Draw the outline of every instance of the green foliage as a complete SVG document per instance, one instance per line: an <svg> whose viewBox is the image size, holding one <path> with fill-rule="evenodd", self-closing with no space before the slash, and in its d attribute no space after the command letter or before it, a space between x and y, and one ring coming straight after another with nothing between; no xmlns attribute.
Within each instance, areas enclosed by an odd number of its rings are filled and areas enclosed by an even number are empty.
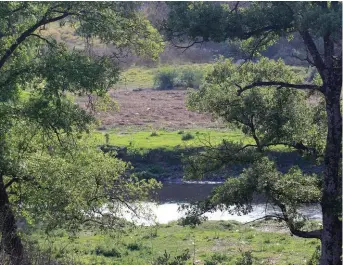
<svg viewBox="0 0 343 265"><path fill-rule="evenodd" d="M321 252L320 250L320 246L317 246L314 252L313 253L312 257L310 259L307 263L306 265L319 265L320 263L319 264L320 260L320 256Z"/></svg>
<svg viewBox="0 0 343 265"><path fill-rule="evenodd" d="M321 177L314 175L306 175L298 168L292 168L285 174L279 172L268 158L262 158L264 153L272 146L285 145L318 156L322 155L325 142L325 116L322 106L310 104L307 100L306 93L292 89L271 87L257 87L244 91L244 87L255 82L274 80L281 82L298 83L303 77L298 75L281 61L262 59L256 63L248 63L238 66L227 60L218 61L214 66L213 71L207 75L205 84L197 91L192 91L189 96L188 103L190 108L210 113L241 129L243 133L254 139L254 144L233 143L225 140L217 147L210 146L204 152L187 158L185 171L187 178L202 178L205 172L219 169L225 166L240 163L246 168L239 178L229 178L222 186L218 187L207 201L197 204L188 211L191 216L198 216L199 212L205 212L214 208L224 208L231 212L248 213L251 209L252 198L255 192L263 194L277 205L285 206L285 213L293 220L298 219L297 209L303 203L319 202L321 197ZM301 227L305 224L300 221L293 226ZM196 206L202 210L195 210Z"/></svg>
<svg viewBox="0 0 343 265"><path fill-rule="evenodd" d="M226 254L214 253L209 260L205 260L204 265L224 265L228 263L226 262L230 260L230 259Z"/></svg>
<svg viewBox="0 0 343 265"><path fill-rule="evenodd" d="M191 133L185 133L184 135L183 133L181 139L184 141L190 140L195 138L194 137Z"/></svg>
<svg viewBox="0 0 343 265"><path fill-rule="evenodd" d="M91 131L95 119L92 114L96 110L116 107L105 93L119 80L119 69L117 60L104 55L95 55L92 51L90 43L94 39L115 47L118 52L117 56L129 52L152 57L156 57L163 47L161 36L139 12L137 3L68 3L42 2L38 3L4 2L0 4L0 89L0 161L1 173L0 177L2 188L2 198L9 196L11 210L15 213L14 218L25 218L28 224L41 224L41 228L50 233L56 228L63 228L71 232L76 232L82 224L101 223L102 228L113 228L123 225L122 217L128 204L149 197L150 192L156 185L156 181L141 181L126 173L129 165L98 150L88 142L84 134ZM76 34L84 38L85 45L71 49L44 33L44 27L56 21L62 28L66 25L75 29ZM86 111L72 101L73 95L88 95L90 108ZM5 209L2 200L0 220L4 220L4 215L13 214ZM113 255L113 250L102 251L102 255ZM21 244L16 244L9 248L19 248ZM11 237L17 232L13 226ZM103 96L102 101L96 96ZM9 246L12 242L4 242ZM17 249L16 254L23 250ZM138 205L136 211L141 211Z"/></svg>
<svg viewBox="0 0 343 265"><path fill-rule="evenodd" d="M121 255L120 251L115 248L109 248L102 245L98 246L97 246L95 250L94 249L95 254L99 256L101 255L105 257L121 257Z"/></svg>
<svg viewBox="0 0 343 265"><path fill-rule="evenodd" d="M154 132L151 132L150 136L153 137L158 136L158 135L157 131L152 131Z"/></svg>
<svg viewBox="0 0 343 265"><path fill-rule="evenodd" d="M180 82L181 86L189 88L199 88L203 79L203 71L202 71L199 69L192 69L186 68L181 72L180 77Z"/></svg>
<svg viewBox="0 0 343 265"><path fill-rule="evenodd" d="M320 147L319 152L323 152L322 145L325 141L325 136L315 132L326 122L314 122L315 118L320 118L315 113L315 107L307 102L306 96L305 92L287 88L279 89L276 87L260 88L258 87L245 91L240 95L236 94L240 87L244 87L255 82L262 81L273 81L296 83L302 80L303 77L294 73L292 69L281 61L275 61L266 59L262 59L257 63L247 63L241 66L237 66L229 60L220 60L214 66L213 72L207 75L205 83L199 91L191 91L188 100L188 104L191 109L209 112L215 116L222 118L226 121L235 125L242 130L245 134L254 138L258 147L262 149L267 146L275 145L284 143L289 144L301 142L305 145L316 145Z"/></svg>
<svg viewBox="0 0 343 265"><path fill-rule="evenodd" d="M176 70L171 68L161 68L156 74L154 78L154 87L158 89L164 90L168 89L172 89L176 86L177 82L177 75L178 77Z"/></svg>
<svg viewBox="0 0 343 265"><path fill-rule="evenodd" d="M9 190L11 194L10 199L18 214L26 217L28 221L34 223L41 222L47 231L61 227L71 230L77 229L81 223L103 222L105 226L110 224L115 226L115 220L125 213L120 210L126 208L125 203L149 196L149 190L158 184L154 181L139 181L132 176L128 176L125 172L128 167L125 163L113 157L109 154L104 154L82 139L73 143L69 139L76 136L59 135L59 139L55 137L46 142L41 142L42 133L37 135L37 131L28 131L29 127L25 125L25 131L21 128L12 128L6 140L11 144L10 150L21 155L6 158L8 163L6 179L10 180L13 173L20 181L11 185ZM99 219L99 209L107 204L106 214L110 218L106 220ZM109 190L105 187L117 186L121 186L120 190Z"/></svg>
<svg viewBox="0 0 343 265"><path fill-rule="evenodd" d="M251 251L245 251L247 252L242 252L241 257L235 265L253 265L253 259Z"/></svg>
<svg viewBox="0 0 343 265"><path fill-rule="evenodd" d="M160 89L172 89L176 87L193 88L199 88L202 83L204 79L204 75L209 71L210 65L203 64L205 65L198 65L190 66L192 65L176 66L172 66L160 68L158 72L154 75L154 87Z"/></svg>
<svg viewBox="0 0 343 265"><path fill-rule="evenodd" d="M258 159L254 158L251 162L255 161L250 167L246 168L238 178L229 178L220 186L214 189L211 195L206 200L183 207L187 210L187 216L185 220L192 221L199 223L199 216L203 213L216 209L225 210L234 214L246 214L251 212L254 194L261 194L265 196L269 202L281 207L283 207L283 214L288 215L290 225L299 229L304 228L306 219L298 211L299 207L304 203L318 203L321 198L321 180L316 174L311 175L305 174L298 168L291 168L287 173L283 173L277 170L274 162L265 157Z"/></svg>
<svg viewBox="0 0 343 265"><path fill-rule="evenodd" d="M175 257L183 254L183 250L193 249L195 241L195 261L203 263L212 261L224 265L235 265L242 257L242 253L249 250L252 252L254 264L266 264L272 260L277 260L279 265L300 264L305 260L309 260L319 241L312 239L305 239L290 236L288 232L283 233L284 226L280 232L280 223L275 221L254 223L254 227L236 222L228 221L213 221L204 223L195 227L183 227L175 224L161 225L154 227L139 226L133 229L127 228L122 232L126 232L125 236L100 232L96 230L92 234L89 230L80 232L74 240L70 240L67 235L51 238L50 243L46 239L45 234L39 234L37 230L31 237L39 242L39 247L43 250L50 248L50 252L53 256L63 250L63 255L57 259L61 262L70 258L81 264L102 264L110 265L114 264L123 265L148 265L160 258L164 257L165 249L170 257L168 262L173 262ZM121 257L96 255L94 250L98 248L109 251L113 248L121 252ZM127 243L138 242L143 246L139 250L131 251L127 249ZM267 237L273 243L269 244L263 243ZM192 257L186 264L192 264L193 253L190 253ZM262 232L267 226L270 232ZM277 244L282 244L282 248Z"/></svg>
<svg viewBox="0 0 343 265"><path fill-rule="evenodd" d="M137 251L141 249L142 248L141 244L140 244L137 242L131 242L127 244L127 249L131 251Z"/></svg>
<svg viewBox="0 0 343 265"><path fill-rule="evenodd" d="M186 263L190 258L189 250L187 248L181 255L175 256L173 260L171 260L171 258L170 253L169 255L165 249L164 255L157 258L153 263L153 265L185 265Z"/></svg>
<svg viewBox="0 0 343 265"><path fill-rule="evenodd" d="M309 2L296 2L292 3L280 2L254 2L247 4L240 3L235 9L234 3L229 3L215 4L208 2L183 2L181 3L168 3L170 9L167 21L165 25L165 35L169 38L173 38L178 40L182 43L190 39L196 41L202 40L207 41L222 42L228 40L243 40L243 45L249 57L257 55L271 45L282 36L286 36L291 39L294 33L300 31L308 30L317 37L322 36L329 30L332 34L334 39L341 39L341 12L342 5L340 4L327 8L323 8L320 4Z"/></svg>

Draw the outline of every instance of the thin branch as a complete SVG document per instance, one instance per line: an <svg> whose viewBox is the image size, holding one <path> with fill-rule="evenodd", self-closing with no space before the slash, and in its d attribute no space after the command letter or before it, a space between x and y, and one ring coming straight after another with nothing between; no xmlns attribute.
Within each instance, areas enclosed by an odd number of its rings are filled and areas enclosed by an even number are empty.
<svg viewBox="0 0 343 265"><path fill-rule="evenodd" d="M237 14L238 11L238 7L240 3L240 1L237 1L235 5L231 11L229 12L231 13L235 12Z"/></svg>
<svg viewBox="0 0 343 265"><path fill-rule="evenodd" d="M37 34L33 33L28 36L33 36L38 38L44 41L50 45L50 46L54 46L56 45L47 39Z"/></svg>
<svg viewBox="0 0 343 265"><path fill-rule="evenodd" d="M303 151L308 152L314 155L316 155L318 153L316 149L311 147L305 146L301 141L299 142L288 143L286 142L277 142L268 144L264 144L263 147L267 147L271 146L282 145L294 148L300 151Z"/></svg>
<svg viewBox="0 0 343 265"><path fill-rule="evenodd" d="M172 45L177 48L180 49L184 49L182 53L186 51L186 50L190 48L196 44L201 44L205 41L204 40L198 41L194 41L190 44L186 46L181 46L174 43L172 39L171 41Z"/></svg>
<svg viewBox="0 0 343 265"><path fill-rule="evenodd" d="M293 52L291 56L301 61L306 61L309 65L314 66L315 66L314 62L310 59L308 53L308 49L307 52L306 58L302 58L294 53Z"/></svg>

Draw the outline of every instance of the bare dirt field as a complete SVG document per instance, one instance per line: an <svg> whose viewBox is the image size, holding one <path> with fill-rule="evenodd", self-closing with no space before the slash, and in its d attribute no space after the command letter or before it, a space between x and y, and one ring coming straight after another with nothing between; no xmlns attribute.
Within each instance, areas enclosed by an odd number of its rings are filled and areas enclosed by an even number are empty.
<svg viewBox="0 0 343 265"><path fill-rule="evenodd" d="M119 111L100 112L95 115L102 121L103 128L119 128L124 126L143 127L151 127L155 129L167 128L172 129L201 128L207 128L220 127L220 124L212 119L211 116L190 111L186 109L185 101L187 90L172 90L162 91L150 89L137 90L129 90L111 91L110 96L119 104ZM85 104L85 101L81 100L80 104Z"/></svg>

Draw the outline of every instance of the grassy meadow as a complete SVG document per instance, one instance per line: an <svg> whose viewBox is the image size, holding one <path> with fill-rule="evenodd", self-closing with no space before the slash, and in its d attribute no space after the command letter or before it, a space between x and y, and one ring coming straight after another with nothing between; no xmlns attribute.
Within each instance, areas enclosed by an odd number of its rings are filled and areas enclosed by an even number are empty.
<svg viewBox="0 0 343 265"><path fill-rule="evenodd" d="M208 221L196 227L183 227L174 223L149 227L127 228L120 234L103 233L99 230L93 231L84 231L79 233L76 238L70 239L65 232L59 231L53 238L45 239L45 235L37 232L33 236L34 240L42 250L50 253L54 257L61 260L72 260L83 264L128 265L172 264L170 263L156 263L159 257L163 257L165 250L172 260L189 249L189 260L184 264L215 265L222 265L251 264L242 262L243 253L246 257L251 255L253 264L276 264L280 265L297 264L307 264L320 241L313 239L304 239L290 236L282 225L274 221L260 222L245 225L232 221ZM172 263L181 265L185 263ZM269 231L265 232L267 226Z"/></svg>
<svg viewBox="0 0 343 265"><path fill-rule="evenodd" d="M134 149L144 150L151 149L161 149L172 150L175 148L186 148L199 147L209 143L215 145L221 143L223 139L238 142L242 142L246 144L252 143L253 139L247 137L237 130L224 130L202 129L191 129L189 130L168 131L166 130L150 130L127 132L110 131L102 132L97 132L92 135L91 140L95 143L99 143L106 144L105 135L109 134L109 140L108 144L118 146L123 146L130 147Z"/></svg>

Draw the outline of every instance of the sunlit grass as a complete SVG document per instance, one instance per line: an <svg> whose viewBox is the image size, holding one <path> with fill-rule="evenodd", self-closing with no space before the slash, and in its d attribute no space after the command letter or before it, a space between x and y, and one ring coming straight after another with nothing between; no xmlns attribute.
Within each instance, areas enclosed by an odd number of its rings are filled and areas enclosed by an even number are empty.
<svg viewBox="0 0 343 265"><path fill-rule="evenodd" d="M109 132L97 132L92 135L90 139L96 143L101 144L105 144L105 134L109 134L109 144L119 146L125 146L137 149L163 149L186 148L206 146L211 145L215 146L219 144L224 140L233 141L238 143L241 142L245 144L253 143L252 139L235 130L229 131L220 131L208 129L191 129L193 130L173 131L167 131L163 130L157 131L142 131L129 133ZM195 137L189 140L183 140L182 135L189 134Z"/></svg>
<svg viewBox="0 0 343 265"><path fill-rule="evenodd" d="M85 264L148 265L159 256L163 255L165 250L172 256L180 255L184 249L190 249L191 259L187 264L192 264L193 259L197 260L199 264L204 264L204 260L210 260L214 254L222 254L226 264L234 264L240 256L242 251L251 251L257 264L306 264L319 242L318 240L293 237L288 233L272 232L263 232L258 229L258 224L254 227L235 222L219 221L215 222L206 222L196 228L184 227L175 224L167 225L160 225L156 227L142 227L131 230L127 230L122 234L111 234L98 231L94 233L86 232L81 232L75 240L70 241L65 233L61 233L51 241L51 246L44 239L43 234L34 234L34 238L43 249L51 248L54 256L60 259L70 257ZM275 225L269 223L268 226L272 227Z"/></svg>

